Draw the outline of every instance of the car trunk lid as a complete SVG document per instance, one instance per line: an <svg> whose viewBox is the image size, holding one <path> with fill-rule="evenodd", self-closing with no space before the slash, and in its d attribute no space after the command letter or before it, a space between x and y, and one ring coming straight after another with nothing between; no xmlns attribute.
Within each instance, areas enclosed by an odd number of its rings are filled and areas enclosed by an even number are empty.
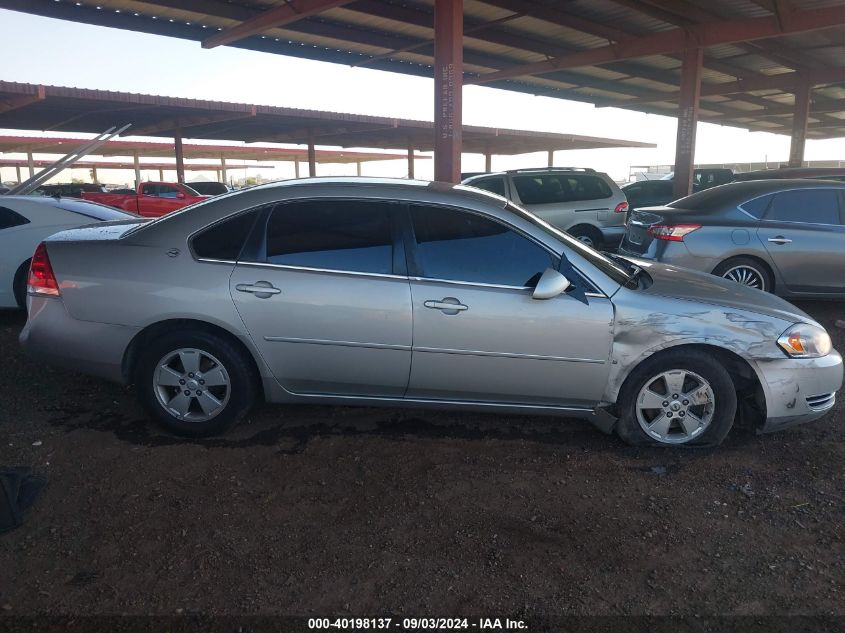
<svg viewBox="0 0 845 633"><path fill-rule="evenodd" d="M665 206L645 207L629 212L626 224L626 230L620 248L621 252L637 255L646 254L655 238L649 231L654 225L663 224L683 223L684 215L694 213L693 211Z"/></svg>

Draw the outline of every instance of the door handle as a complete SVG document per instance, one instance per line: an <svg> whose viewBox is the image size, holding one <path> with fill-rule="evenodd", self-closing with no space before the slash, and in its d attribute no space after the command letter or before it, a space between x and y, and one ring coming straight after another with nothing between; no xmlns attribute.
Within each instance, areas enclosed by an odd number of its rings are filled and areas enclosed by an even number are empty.
<svg viewBox="0 0 845 633"><path fill-rule="evenodd" d="M768 242L769 242L781 245L792 243L792 240L781 236L777 236L773 238L768 238Z"/></svg>
<svg viewBox="0 0 845 633"><path fill-rule="evenodd" d="M260 298L268 298L274 295L281 293L281 290L273 286L269 282L263 281L259 281L252 284L237 284L236 289L241 292L254 294Z"/></svg>
<svg viewBox="0 0 845 633"><path fill-rule="evenodd" d="M426 300L423 305L427 308L441 310L445 314L450 315L454 315L467 310L468 306L461 304L460 301L453 297L447 297L439 301L435 300Z"/></svg>

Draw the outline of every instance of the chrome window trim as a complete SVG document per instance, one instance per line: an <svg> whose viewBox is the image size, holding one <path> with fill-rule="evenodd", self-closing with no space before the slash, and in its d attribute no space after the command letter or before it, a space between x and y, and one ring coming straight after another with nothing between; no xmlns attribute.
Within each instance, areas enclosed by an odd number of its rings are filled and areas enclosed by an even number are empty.
<svg viewBox="0 0 845 633"><path fill-rule="evenodd" d="M494 284L479 282L475 282L455 280L451 280L436 278L410 276L409 281L423 282L442 283L473 287L518 290L531 290L531 287L527 286L519 286L500 284Z"/></svg>
<svg viewBox="0 0 845 633"><path fill-rule="evenodd" d="M262 268L272 268L303 272L324 273L381 278L408 280L410 278L406 275L401 275L356 271L340 270L309 267L261 262L237 261L238 265Z"/></svg>

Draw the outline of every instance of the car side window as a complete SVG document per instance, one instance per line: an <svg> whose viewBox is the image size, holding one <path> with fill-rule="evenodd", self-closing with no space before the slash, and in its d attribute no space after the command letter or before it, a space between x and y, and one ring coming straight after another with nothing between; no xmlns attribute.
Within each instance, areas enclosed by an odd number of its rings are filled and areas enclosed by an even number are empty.
<svg viewBox="0 0 845 633"><path fill-rule="evenodd" d="M266 234L266 262L275 264L351 272L393 274L393 237L391 212L396 206L389 202L324 199L280 204L274 208L268 221Z"/></svg>
<svg viewBox="0 0 845 633"><path fill-rule="evenodd" d="M774 196L772 195L764 195L745 202L739 205L740 208L757 219L761 219L765 214Z"/></svg>
<svg viewBox="0 0 845 633"><path fill-rule="evenodd" d="M0 230L28 224L29 220L9 208L0 206Z"/></svg>
<svg viewBox="0 0 845 633"><path fill-rule="evenodd" d="M490 178L486 178L480 179L471 183L472 186L482 189L501 196L506 197L505 190L505 183L503 177L492 177Z"/></svg>
<svg viewBox="0 0 845 633"><path fill-rule="evenodd" d="M200 232L192 238L191 246L196 257L204 259L211 259L227 261L236 261L254 224L259 211L243 213L218 223Z"/></svg>
<svg viewBox="0 0 845 633"><path fill-rule="evenodd" d="M158 196L158 185L143 185L142 195L149 196Z"/></svg>
<svg viewBox="0 0 845 633"><path fill-rule="evenodd" d="M411 214L415 236L417 260L424 277L436 279L520 287L535 285L539 277L545 269L556 265L551 254L531 240L503 224L466 211L434 206L411 205Z"/></svg>
<svg viewBox="0 0 845 633"><path fill-rule="evenodd" d="M179 189L175 187L166 185L160 185L156 194L158 197L165 198L176 198L178 193L179 193Z"/></svg>
<svg viewBox="0 0 845 633"><path fill-rule="evenodd" d="M839 197L839 191L835 189L799 189L775 194L766 216L766 220L819 224L836 225L840 224Z"/></svg>
<svg viewBox="0 0 845 633"><path fill-rule="evenodd" d="M525 204L548 204L603 199L611 197L613 192L606 182L598 176L585 174L533 174L529 175L517 175L512 178L521 201Z"/></svg>

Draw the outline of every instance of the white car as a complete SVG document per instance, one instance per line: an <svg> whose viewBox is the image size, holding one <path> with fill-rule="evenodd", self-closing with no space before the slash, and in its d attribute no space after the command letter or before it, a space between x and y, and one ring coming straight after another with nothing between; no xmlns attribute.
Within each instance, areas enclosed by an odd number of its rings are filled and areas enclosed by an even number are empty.
<svg viewBox="0 0 845 633"><path fill-rule="evenodd" d="M119 220L135 217L131 214L99 204L72 198L61 198L30 196L16 196L0 195L0 308L25 308L27 278L30 260L38 244L47 237L57 232L102 221Z"/></svg>

